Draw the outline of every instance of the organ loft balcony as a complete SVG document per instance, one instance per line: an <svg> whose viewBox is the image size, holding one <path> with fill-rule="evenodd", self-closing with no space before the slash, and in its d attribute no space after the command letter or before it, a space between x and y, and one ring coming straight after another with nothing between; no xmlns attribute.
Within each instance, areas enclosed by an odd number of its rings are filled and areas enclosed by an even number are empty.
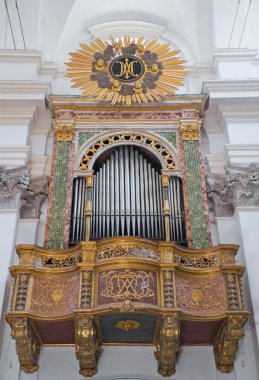
<svg viewBox="0 0 259 380"><path fill-rule="evenodd" d="M215 362L218 369L226 373L231 372L238 347L238 340L244 336L243 326L250 314L244 310L241 285L241 280L244 270L242 266L235 264L235 255L238 249L237 245L220 245L212 247L197 249L188 248L169 241L149 240L133 236L129 237L123 236L90 241L84 241L66 250L43 248L31 245L18 245L19 265L10 268L13 281L13 290L10 311L6 314L6 318L12 329L12 336L16 343L16 348L22 370L28 373L37 371L41 345L73 345L79 364L79 373L87 377L95 375L98 370L98 362L102 345L130 345L153 346L159 374L163 376L170 376L175 373L181 345L210 345L214 347Z"/></svg>

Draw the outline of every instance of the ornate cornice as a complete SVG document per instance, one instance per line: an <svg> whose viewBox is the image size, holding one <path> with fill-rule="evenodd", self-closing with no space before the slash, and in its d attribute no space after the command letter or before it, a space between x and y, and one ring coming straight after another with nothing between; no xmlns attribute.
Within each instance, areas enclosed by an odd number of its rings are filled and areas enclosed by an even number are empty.
<svg viewBox="0 0 259 380"><path fill-rule="evenodd" d="M251 164L248 168L243 168L230 165L225 167L225 171L226 175L225 179L221 177L207 177L207 191L208 197L212 199L216 216L232 216L236 207L254 207L259 206L259 166L255 164Z"/></svg>

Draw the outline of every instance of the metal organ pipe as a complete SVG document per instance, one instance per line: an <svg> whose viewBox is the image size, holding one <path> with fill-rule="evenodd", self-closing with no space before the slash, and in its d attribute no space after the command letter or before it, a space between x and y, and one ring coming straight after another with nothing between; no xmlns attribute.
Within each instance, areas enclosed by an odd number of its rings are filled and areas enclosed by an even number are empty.
<svg viewBox="0 0 259 380"><path fill-rule="evenodd" d="M90 239L100 239L115 236L138 236L150 239L164 240L165 236L163 209L163 194L161 176L160 172L139 148L131 145L124 145L116 148L95 172L92 194L92 212L90 234ZM70 243L75 244L85 239L85 209L87 198L86 186L84 177L74 178L70 233ZM181 178L175 176L170 177L168 194L171 213L170 218L170 237L172 241L185 243L185 235L183 221L183 204L181 184Z"/></svg>
<svg viewBox="0 0 259 380"><path fill-rule="evenodd" d="M158 171L139 150L139 149L133 146L125 145L117 148L101 165L95 173L93 195L93 201L94 205L92 214L91 239L97 239L114 236L139 236L151 239L164 239L163 216L161 194L161 177Z"/></svg>

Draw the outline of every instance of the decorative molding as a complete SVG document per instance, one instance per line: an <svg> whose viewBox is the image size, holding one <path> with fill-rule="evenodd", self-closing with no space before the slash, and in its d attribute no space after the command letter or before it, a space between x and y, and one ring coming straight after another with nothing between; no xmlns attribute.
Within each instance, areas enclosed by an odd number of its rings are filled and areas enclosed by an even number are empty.
<svg viewBox="0 0 259 380"><path fill-rule="evenodd" d="M244 337L243 323L244 324L246 320L245 316L239 315L229 316L226 321L221 331L218 336L214 345L214 352L216 364L217 369L221 372L225 373L229 373L233 370L234 366L235 355L238 350L238 343L239 339Z"/></svg>
<svg viewBox="0 0 259 380"><path fill-rule="evenodd" d="M26 167L17 168L13 169L7 169L0 166L0 209L15 209L15 208L19 209L21 201L21 196L24 191L28 189L30 183L29 174L29 169Z"/></svg>
<svg viewBox="0 0 259 380"><path fill-rule="evenodd" d="M27 189L23 193L21 197L21 204L20 215L22 219L40 219L40 213L41 207L48 195L49 189L49 177L39 177L31 180L31 181Z"/></svg>
<svg viewBox="0 0 259 380"><path fill-rule="evenodd" d="M155 356L158 362L158 372L160 375L168 377L173 375L176 371L175 369L177 354L179 350L180 338L180 326L179 319L177 315L165 315L163 318L159 337L156 348Z"/></svg>
<svg viewBox="0 0 259 380"><path fill-rule="evenodd" d="M142 36L140 35L145 35L147 39L153 39L154 37L158 37L163 34L166 30L165 26L160 25L152 23L139 21L130 21L126 20L124 21L116 21L98 24L88 27L88 31L92 36L97 37L102 39L106 39L110 36L132 35L132 36L137 37Z"/></svg>
<svg viewBox="0 0 259 380"><path fill-rule="evenodd" d="M79 373L84 376L90 377L98 373L97 362L99 354L99 346L98 342L96 338L96 330L94 326L93 317L88 315L78 315L76 320L75 335L76 356L79 361L80 369Z"/></svg>
<svg viewBox="0 0 259 380"><path fill-rule="evenodd" d="M225 180L220 177L207 177L207 196L212 199L214 206L214 211L217 217L232 216L236 207L255 207L259 206L259 166L255 164L250 164L248 168L243 168L229 165L225 167L226 176Z"/></svg>

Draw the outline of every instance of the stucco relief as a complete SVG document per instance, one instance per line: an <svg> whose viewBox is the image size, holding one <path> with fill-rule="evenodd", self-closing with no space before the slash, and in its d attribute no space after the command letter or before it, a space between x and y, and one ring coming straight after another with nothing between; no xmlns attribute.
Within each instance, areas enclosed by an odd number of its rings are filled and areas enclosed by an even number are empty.
<svg viewBox="0 0 259 380"><path fill-rule="evenodd" d="M247 168L243 168L232 166L225 166L226 178L224 179L217 177L207 177L207 191L208 197L212 199L216 216L232 216L236 207L259 207L259 166L252 164Z"/></svg>
<svg viewBox="0 0 259 380"><path fill-rule="evenodd" d="M15 209L20 207L21 201L21 196L24 191L28 189L30 183L29 174L29 169L26 167L17 168L13 169L7 169L0 166L0 209Z"/></svg>

